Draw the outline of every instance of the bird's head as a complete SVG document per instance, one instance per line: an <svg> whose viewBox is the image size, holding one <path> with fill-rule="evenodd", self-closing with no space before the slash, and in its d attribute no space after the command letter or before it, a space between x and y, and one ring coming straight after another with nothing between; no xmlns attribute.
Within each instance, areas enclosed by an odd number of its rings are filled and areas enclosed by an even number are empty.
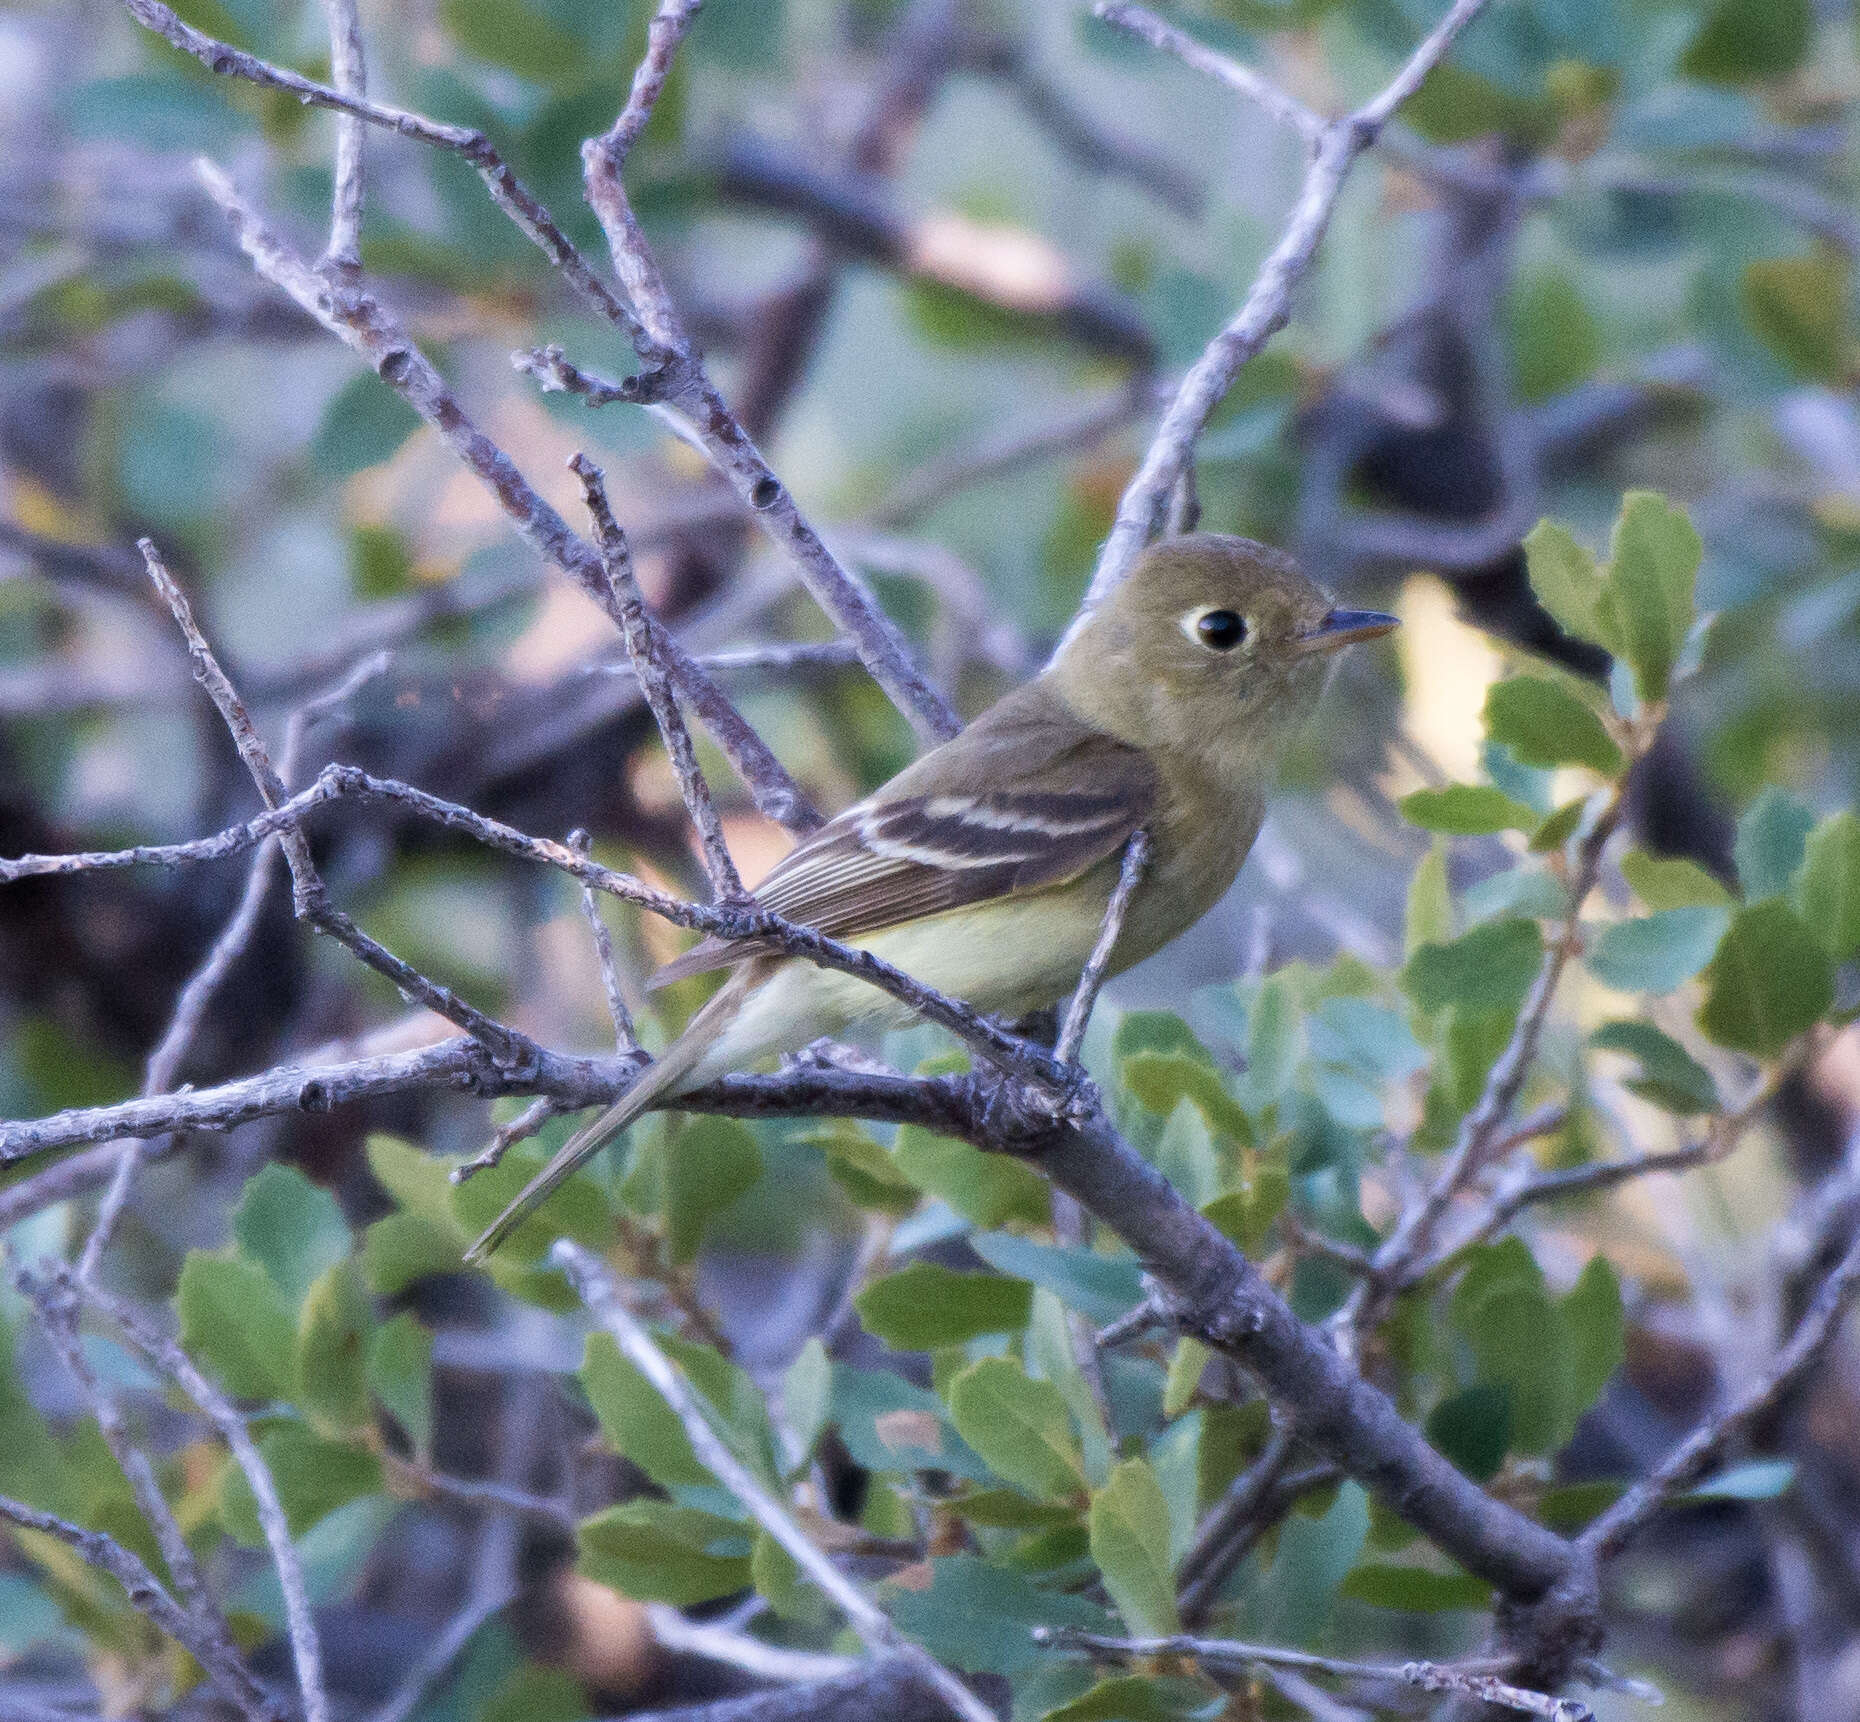
<svg viewBox="0 0 1860 1722"><path fill-rule="evenodd" d="M1167 539L1146 551L1122 583L1074 623L1047 669L1068 705L1088 721L1140 747L1172 746L1233 763L1238 755L1273 756L1314 705L1340 648L1391 631L1398 621L1383 613L1339 608L1288 556L1266 545L1233 535L1194 534Z"/></svg>

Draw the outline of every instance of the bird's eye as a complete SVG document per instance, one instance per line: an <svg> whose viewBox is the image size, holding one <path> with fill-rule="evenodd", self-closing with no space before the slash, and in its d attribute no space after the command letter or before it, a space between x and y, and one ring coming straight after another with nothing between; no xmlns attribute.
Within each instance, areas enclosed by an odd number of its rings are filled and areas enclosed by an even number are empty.
<svg viewBox="0 0 1860 1722"><path fill-rule="evenodd" d="M1215 609L1201 613L1193 619L1193 635L1201 643L1213 651L1224 653L1234 650L1245 641L1249 627L1244 617L1232 610Z"/></svg>

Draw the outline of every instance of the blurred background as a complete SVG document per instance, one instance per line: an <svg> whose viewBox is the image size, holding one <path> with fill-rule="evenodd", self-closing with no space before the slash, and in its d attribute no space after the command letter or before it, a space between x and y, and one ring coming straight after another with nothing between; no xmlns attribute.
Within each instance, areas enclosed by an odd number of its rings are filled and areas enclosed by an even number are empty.
<svg viewBox="0 0 1860 1722"><path fill-rule="evenodd" d="M1392 806L1413 787L1519 769L1480 751L1483 694L1519 645L1594 675L1606 666L1534 605L1517 543L1546 514L1599 546L1625 487L1658 487L1689 509L1707 544L1698 601L1720 619L1633 808L1640 845L1727 872L1736 815L1767 785L1822 811L1854 802L1860 760L1860 372L1854 320L1856 17L1839 0L1500 0L1353 177L1288 328L1246 371L1198 452L1202 524L1292 547L1342 599L1402 614L1394 642L1353 654L1296 755L1255 858L1207 928L1119 983L1111 1000L1218 1016L1225 981L1345 950L1379 968L1399 960L1408 881L1428 842ZM476 480L350 353L251 271L191 171L208 154L309 254L328 220L332 119L206 72L99 0L0 9L0 854L183 840L249 816L254 795L131 548L144 532L160 543L276 752L290 713L383 650L389 659L307 728L296 781L340 757L554 838L585 827L601 859L691 892L702 886L674 781L610 624L517 540ZM641 216L718 380L806 512L875 588L965 714L1034 671L1065 625L1170 383L1239 304L1297 193L1298 142L1218 86L1056 0L708 0L627 174ZM364 267L480 423L572 522L576 449L601 462L652 604L717 672L822 809L841 807L911 758L913 739L716 479L639 409L541 392L510 355L551 343L606 376L629 366L457 158L371 131ZM316 1532L334 1686L376 1700L484 1559L512 1560L534 1582L429 1714L563 1716L702 1695L715 1670L653 1647L616 1594L570 1580L546 1527L512 1528L499 1556L468 1509L374 1498ZM37 880L0 890L0 1114L16 1118L125 1097L245 882L240 865ZM580 196L579 141L611 124L645 37L638 0L420 0L362 5L373 96L487 133L591 257L605 252ZM386 944L549 1046L596 1051L611 1035L587 925L564 884L373 811L338 810L315 829L331 892ZM1680 1715L1860 1715L1860 1518L1834 1514L1841 1581L1814 1711L1776 1645L1803 1582L1730 1506L1648 1562L1623 1635L1662 1667ZM371 1131L470 1152L490 1123L480 1102L421 1094L184 1143L141 1181L111 1271L124 1287L164 1294L183 1251L222 1243L244 1179L267 1160L297 1168L359 1227L388 1209L362 1148ZM762 1181L716 1219L699 1275L741 1357L784 1362L832 1305L861 1221L798 1132L772 1133ZM413 1045L446 1031L292 919L278 887L177 1076L201 1085L328 1049ZM1835 1159L1860 1107L1860 1059L1792 1087L1768 1159L1681 1213L1627 1195L1600 1220L1622 1274L1713 1299L1721 1329L1799 1170ZM580 1355L556 1317L454 1278L419 1293L438 1340L439 1443L451 1471L516 1476L568 1412L536 1384ZM1377 89L1439 10L1430 0L1201 0L1168 15L1328 112ZM1650 1308L1593 1439L1653 1452L1710 1389L1710 1346ZM184 18L264 57L327 76L323 13L293 0L189 0ZM648 1006L638 984L681 938L619 910L608 917L649 1045L674 1028L701 988ZM58 1680L72 1648L0 1571L0 1655ZM740 867L752 881L786 846L707 750ZM63 1249L84 1208L61 1204L17 1230L15 1250ZM1496 837L1454 846L1459 887L1510 859ZM1840 1400L1824 1439L1851 1454L1853 1401ZM22 1331L22 1376L57 1372Z"/></svg>

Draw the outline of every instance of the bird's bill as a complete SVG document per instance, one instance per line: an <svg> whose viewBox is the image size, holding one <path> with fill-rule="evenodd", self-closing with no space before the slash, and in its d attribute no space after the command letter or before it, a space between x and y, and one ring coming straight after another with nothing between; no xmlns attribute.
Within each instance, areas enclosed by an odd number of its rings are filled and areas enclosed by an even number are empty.
<svg viewBox="0 0 1860 1722"><path fill-rule="evenodd" d="M1328 653L1345 646L1387 634L1400 625L1398 617L1382 612L1338 608L1331 610L1315 627L1302 634L1299 649L1303 652Z"/></svg>

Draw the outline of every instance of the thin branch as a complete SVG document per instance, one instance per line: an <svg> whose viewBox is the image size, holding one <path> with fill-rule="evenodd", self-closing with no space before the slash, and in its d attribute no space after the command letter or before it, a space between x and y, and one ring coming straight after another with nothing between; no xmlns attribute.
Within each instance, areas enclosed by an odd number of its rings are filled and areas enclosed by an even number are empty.
<svg viewBox="0 0 1860 1722"><path fill-rule="evenodd" d="M22 1529L48 1536L72 1549L82 1560L116 1580L134 1607L164 1633L189 1651L207 1672L210 1679L242 1713L256 1718L276 1715L268 1700L255 1709L248 1706L251 1677L242 1662L228 1666L214 1637L180 1606L138 1556L104 1533L89 1530L5 1496L0 1496L0 1518Z"/></svg>
<svg viewBox="0 0 1860 1722"><path fill-rule="evenodd" d="M1123 1661L1166 1656L1189 1657L1211 1669L1284 1669L1341 1678L1409 1685L1424 1691L1474 1697L1486 1703L1559 1722L1591 1722L1592 1710L1583 1702L1519 1688L1499 1679L1489 1664L1450 1665L1416 1661L1403 1664L1372 1664L1277 1647L1182 1635L1142 1638L1120 1638L1068 1628L1033 1627L1036 1642Z"/></svg>
<svg viewBox="0 0 1860 1722"><path fill-rule="evenodd" d="M467 1648L482 1629L516 1597L516 1590L497 1587L471 1598L423 1648L392 1693L367 1717L366 1722L404 1722L418 1709L428 1690Z"/></svg>
<svg viewBox="0 0 1860 1722"><path fill-rule="evenodd" d="M333 181L330 237L323 265L341 275L352 275L360 271L360 241L365 199L365 122L354 113L342 113L337 118L337 145ZM330 30L332 78L338 90L353 99L366 99L365 59L356 0L323 0Z"/></svg>
<svg viewBox="0 0 1860 1722"><path fill-rule="evenodd" d="M855 1658L797 1650L770 1644L716 1622L694 1622L669 1605L647 1604L647 1618L654 1638L664 1649L735 1667L761 1680L789 1683L813 1682L844 1677L863 1667Z"/></svg>
<svg viewBox="0 0 1860 1722"><path fill-rule="evenodd" d="M714 901L740 901L747 897L681 713L666 666L661 658L626 539L612 512L600 468L579 452L568 463L582 483L586 504L594 526L613 608L618 612L627 652L672 764L684 804L701 843Z"/></svg>
<svg viewBox="0 0 1860 1722"><path fill-rule="evenodd" d="M1780 1348L1770 1368L1728 1405L1699 1424L1650 1475L1632 1487L1584 1530L1579 1541L1582 1548L1598 1560L1614 1557L1671 1498L1701 1479L1736 1435L1758 1419L1816 1366L1839 1330L1841 1318L1860 1289L1860 1238L1856 1238L1822 1284L1787 1342Z"/></svg>
<svg viewBox="0 0 1860 1722"><path fill-rule="evenodd" d="M1179 479L1210 418L1242 368L1289 319L1292 294L1311 265L1352 166L1374 142L1390 115L1440 62L1459 33L1482 11L1487 0L1457 0L1380 95L1352 114L1327 124L1317 133L1298 196L1280 240L1262 264L1243 305L1187 371L1137 471L1125 489L1086 597L1089 604L1099 602L1124 576L1162 526Z"/></svg>
<svg viewBox="0 0 1860 1722"><path fill-rule="evenodd" d="M430 362L376 298L356 288L337 288L297 257L241 198L221 170L203 160L195 165L205 187L226 214L253 267L363 358L435 431L492 494L519 534L546 560L566 573L604 610L611 600L599 556L525 480L506 454L477 428ZM804 793L709 676L655 623L656 637L680 689L767 816L799 834L821 823Z"/></svg>
<svg viewBox="0 0 1860 1722"><path fill-rule="evenodd" d="M0 1234L51 1205L83 1195L109 1184L120 1168L122 1149L114 1139L84 1152L76 1153L36 1173L0 1189Z"/></svg>
<svg viewBox="0 0 1860 1722"><path fill-rule="evenodd" d="M1099 0L1093 11L1103 21L1132 34L1253 101L1273 119L1297 132L1308 148L1316 148L1327 126L1324 118L1246 64L1212 50L1142 6L1123 0Z"/></svg>
<svg viewBox="0 0 1860 1722"><path fill-rule="evenodd" d="M323 1682L321 1648L304 1574L273 1477L240 1412L178 1345L148 1325L139 1310L92 1284L81 1284L67 1270L54 1269L83 1299L106 1314L140 1352L188 1395L220 1432L251 1489L260 1526L275 1565L283 1597L288 1636L303 1702L305 1722L329 1722L328 1702Z"/></svg>
<svg viewBox="0 0 1860 1722"><path fill-rule="evenodd" d="M564 1238L553 1245L549 1259L565 1272L590 1313L677 1416L700 1462L747 1508L754 1519L840 1611L861 1640L876 1654L902 1656L965 1722L997 1722L993 1712L944 1666L899 1633L887 1615L806 1536L786 1509L770 1494L716 1433L696 1393L622 1301L613 1280L596 1257Z"/></svg>
<svg viewBox="0 0 1860 1722"><path fill-rule="evenodd" d="M610 1016L615 1030L616 1053L625 1058L641 1050L635 1024L621 985L610 932L593 888L583 880L580 886L581 908L590 930ZM569 833L569 846L584 860L590 856L591 837L584 829Z"/></svg>
<svg viewBox="0 0 1860 1722"><path fill-rule="evenodd" d="M23 1271L14 1277L18 1290L32 1302L48 1337L93 1413L100 1432L128 1482L140 1510L152 1532L184 1608L216 1650L213 1667L232 1683L231 1698L250 1722L280 1722L283 1710L261 1687L244 1662L227 1619L207 1589L201 1569L167 1501L147 1454L130 1441L117 1403L91 1366L79 1333L79 1305L68 1283Z"/></svg>
<svg viewBox="0 0 1860 1722"><path fill-rule="evenodd" d="M649 121L669 75L678 48L701 7L703 0L662 0L648 25L648 47L634 74L627 101L602 143L611 158L615 172L619 171Z"/></svg>
<svg viewBox="0 0 1860 1722"><path fill-rule="evenodd" d="M1061 1065L1076 1064L1098 993L1102 987L1131 902L1142 881L1149 858L1150 840L1146 829L1135 831L1125 845L1119 877L1111 894L1098 937L1066 1011L1053 1054Z"/></svg>
<svg viewBox="0 0 1860 1722"><path fill-rule="evenodd" d="M579 1522L570 1507L561 1501L544 1497L489 1479L466 1479L445 1474L390 1453L383 1453L384 1467L395 1490L421 1500L437 1499L534 1518L572 1535Z"/></svg>
<svg viewBox="0 0 1860 1722"><path fill-rule="evenodd" d="M543 1094L506 1123L496 1128L487 1146L473 1157L453 1167L449 1175L454 1184L464 1183L480 1172L497 1166L510 1148L532 1137L551 1119L559 1115L562 1109L553 1097Z"/></svg>

